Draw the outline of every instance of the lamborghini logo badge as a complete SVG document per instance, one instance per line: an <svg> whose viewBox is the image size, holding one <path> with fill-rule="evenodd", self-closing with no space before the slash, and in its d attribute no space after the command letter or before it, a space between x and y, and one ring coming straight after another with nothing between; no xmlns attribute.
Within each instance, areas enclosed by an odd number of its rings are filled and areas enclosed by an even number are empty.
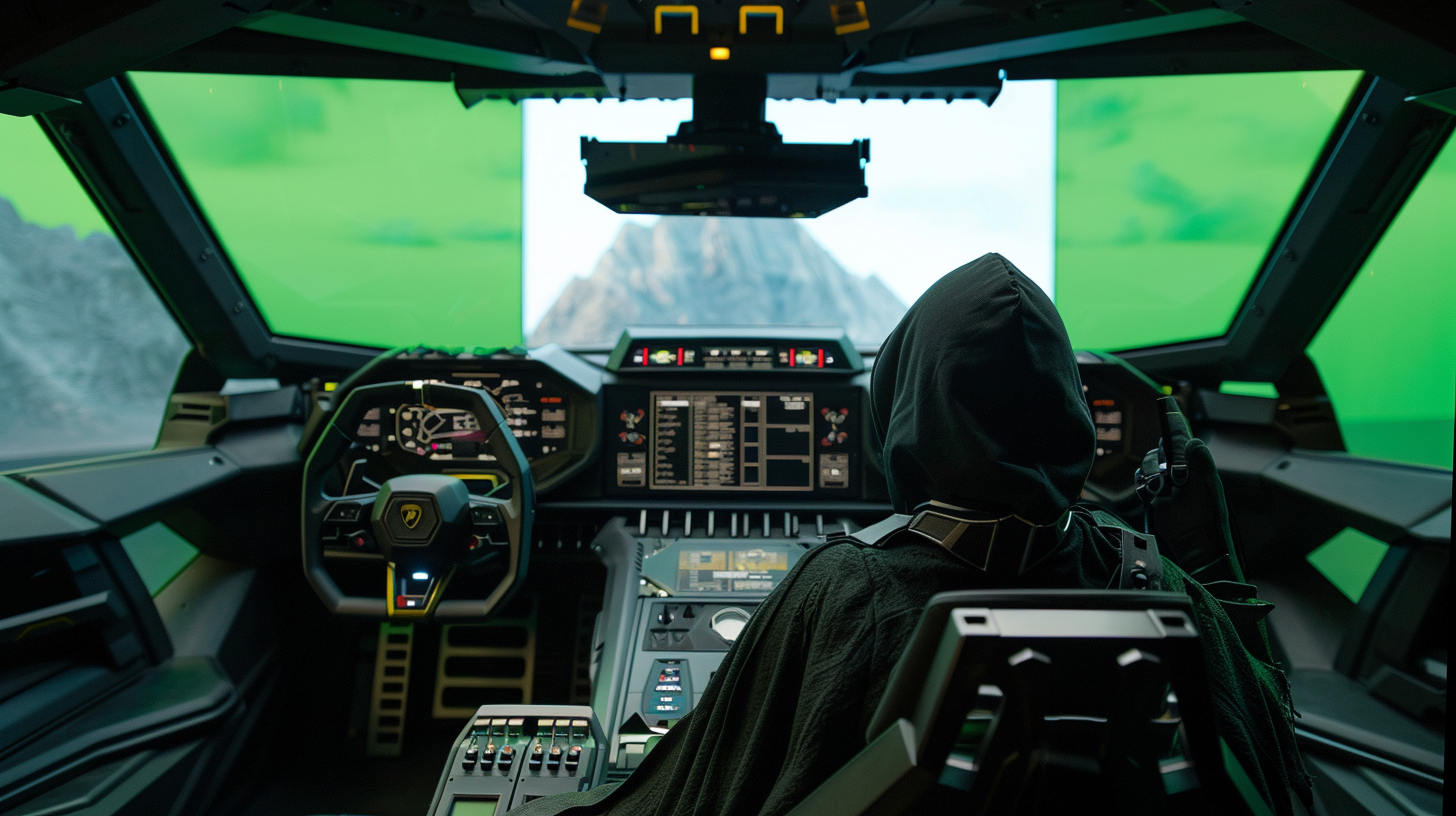
<svg viewBox="0 0 1456 816"><path fill-rule="evenodd" d="M422 516L422 508L417 504L404 504L400 506L400 513L403 522L408 529L414 529L418 524Z"/></svg>

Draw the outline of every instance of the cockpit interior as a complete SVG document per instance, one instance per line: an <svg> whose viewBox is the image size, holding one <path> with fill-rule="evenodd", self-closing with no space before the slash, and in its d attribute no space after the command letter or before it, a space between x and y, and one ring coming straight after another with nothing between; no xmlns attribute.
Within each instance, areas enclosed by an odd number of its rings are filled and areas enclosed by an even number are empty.
<svg viewBox="0 0 1456 816"><path fill-rule="evenodd" d="M1052 298L1066 325L1097 444L1080 502L1149 530L1136 475L1168 431L1162 400L1173 399L1216 462L1238 561L1263 602L1268 650L1287 683L1312 799L1273 805L1247 793L1200 724L1196 695L1159 693L1152 722L1188 750L1137 778L1176 802L1238 790L1247 813L1379 816L1443 814L1456 309L1456 7L1394 0L801 0L778 4L641 0L14 0L0 5L0 813L26 816L149 814L244 816L498 816L547 796L624 782L703 697L730 651L802 558L837 538L868 535L894 511L869 395L881 342L941 275L992 251L1008 257ZM976 814L1045 812L992 789L995 751L960 745L1019 728L989 673L958 708L895 679L905 713L793 813L932 813L935 791L968 791ZM968 608L931 604L933 659L897 670L952 689L959 646L1017 633L1031 601L1006 593ZM1195 627L1177 611L1139 614L1177 677ZM1059 716L1054 699L1045 720L1096 739L1111 718ZM1062 598L1048 620L1124 620ZM962 383L999 393L1015 382Z"/></svg>

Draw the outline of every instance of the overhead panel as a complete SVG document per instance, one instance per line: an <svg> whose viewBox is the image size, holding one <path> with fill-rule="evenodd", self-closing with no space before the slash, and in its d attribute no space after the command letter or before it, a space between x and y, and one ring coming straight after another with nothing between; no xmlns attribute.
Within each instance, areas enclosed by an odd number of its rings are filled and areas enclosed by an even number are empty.
<svg viewBox="0 0 1456 816"><path fill-rule="evenodd" d="M924 32L915 34L894 54L873 55L863 71L874 73L910 73L988 63L1042 54L1231 24L1242 21L1238 16L1218 9L1204 9L1176 14L1161 14L1128 21L961 47L955 44L962 39L952 33Z"/></svg>
<svg viewBox="0 0 1456 816"><path fill-rule="evenodd" d="M310 15L268 11L255 15L241 25L259 31L471 66L540 75L567 75L582 72L587 66L565 52L554 57L542 54L540 45L530 33L492 46L469 41L470 29L450 31L453 21L437 19L437 26L418 25L418 31L393 30L365 24ZM460 18L473 23L473 18Z"/></svg>
<svg viewBox="0 0 1456 816"><path fill-rule="evenodd" d="M39 14L40 3L33 14L14 4L0 12L0 112L22 117L76 105L80 90L234 26L264 4L267 0L232 0L228 2L201 2L197 0L154 0L150 2L69 4L66 14Z"/></svg>

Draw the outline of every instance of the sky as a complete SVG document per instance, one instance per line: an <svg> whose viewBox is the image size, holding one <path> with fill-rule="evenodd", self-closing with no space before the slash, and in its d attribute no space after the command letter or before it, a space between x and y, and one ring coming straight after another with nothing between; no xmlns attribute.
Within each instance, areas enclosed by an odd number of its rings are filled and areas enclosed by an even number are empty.
<svg viewBox="0 0 1456 816"><path fill-rule="evenodd" d="M799 222L852 274L879 276L907 305L940 276L986 252L1001 252L1050 293L1053 275L1056 87L1054 81L1008 82L992 107L975 100L941 101L769 101L766 112L788 142L845 142L869 137L872 155L865 172L869 195L818 218ZM617 215L582 194L586 174L579 160L581 135L608 141L661 141L692 115L690 100L620 102L573 99L525 101L524 150L524 228L525 330L530 333L572 277L587 277L626 220L650 225L656 217Z"/></svg>

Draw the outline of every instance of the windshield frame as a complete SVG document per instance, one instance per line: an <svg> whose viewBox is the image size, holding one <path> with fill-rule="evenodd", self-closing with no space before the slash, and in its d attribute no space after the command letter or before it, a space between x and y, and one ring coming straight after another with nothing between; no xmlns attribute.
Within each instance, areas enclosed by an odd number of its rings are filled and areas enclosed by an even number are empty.
<svg viewBox="0 0 1456 816"><path fill-rule="evenodd" d="M311 376L321 369L353 370L384 348L276 334L267 326L166 148L134 88L124 76L88 89L84 106L40 116L48 129L60 133L84 128L107 148L81 155L70 149L67 157L83 184L92 191L171 305L185 329L213 365L227 376L255 376L292 371ZM1392 116L1401 112L1389 103L1393 85L1362 77L1265 256L1227 330L1219 336L1113 352L1150 373L1177 371L1182 378L1260 380L1260 373L1287 366L1288 354L1270 354L1267 325L1280 322L1286 335L1301 338L1293 350L1300 355L1343 292L1349 276L1342 276L1335 286L1318 279L1312 264L1287 259L1290 246L1312 230L1312 216L1328 216L1339 193L1377 164L1390 174L1388 157L1377 149L1403 134L1430 124L1405 121L1421 117L1426 109L1396 119L1399 127L1382 127L1383 138L1358 138L1352 129L1362 114L1390 107ZM1354 275L1432 159L1436 150L1427 150L1423 161L1406 161L1393 168L1395 195L1384 195L1382 212L1357 237L1363 248L1350 266ZM123 203L104 180L108 178L135 178L155 209L155 218L134 202ZM1288 294L1311 286L1317 291L1314 303L1291 308ZM141 127L107 127L121 116ZM571 348L579 353L604 353L608 348ZM1447 127L1436 141L1444 143Z"/></svg>

